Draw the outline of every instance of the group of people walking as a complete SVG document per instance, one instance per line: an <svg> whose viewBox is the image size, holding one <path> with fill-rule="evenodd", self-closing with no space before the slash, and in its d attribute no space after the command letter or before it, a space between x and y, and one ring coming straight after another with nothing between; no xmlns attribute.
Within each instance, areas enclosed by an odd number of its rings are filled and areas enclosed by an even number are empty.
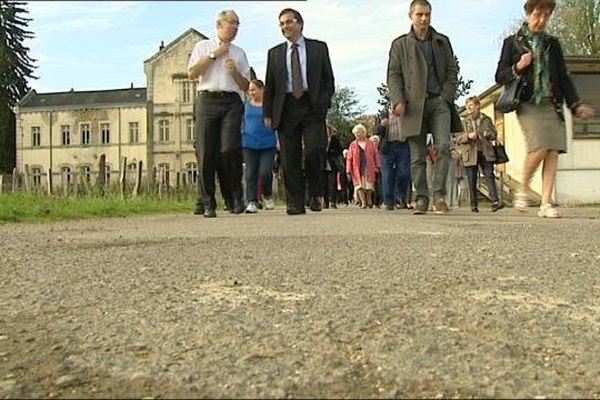
<svg viewBox="0 0 600 400"><path fill-rule="evenodd" d="M493 121L481 112L478 97L470 97L466 102L467 116L461 121L454 106L458 82L456 60L448 37L438 32L430 25L432 6L427 0L412 0L409 7L410 31L391 42L387 69L390 110L377 137L382 143L367 139L367 129L359 124L352 129L355 139L348 148L345 162L340 162L341 146L325 123L335 87L327 43L302 36L304 22L300 12L290 8L283 9L277 18L285 40L268 51L265 82L250 79L250 68L245 51L232 43L237 34L239 18L233 10L222 11L217 17L215 39L198 41L189 59L189 78L199 80L197 101L195 107L196 152L199 170L198 200L196 212L208 217L216 217L215 174L226 186L228 207L232 213L257 212L261 183L264 208L273 208L272 183L273 159L278 145L285 191L286 210L289 215L306 214L306 207L315 212L321 211L323 205L336 205L341 175L349 176L361 207L372 207L374 190L381 186L381 202L391 211L400 201L407 207L411 203L410 188L414 184L413 214L426 214L431 203L434 213L448 213L446 186L453 139L468 177L472 212L478 212L477 179L481 168L487 181L493 212L502 208L495 185L492 142L497 137ZM526 82L516 114L526 138L527 151L520 191L516 196L515 209L525 212L528 208L530 179L542 162L542 204L538 213L542 217L560 217L553 199L558 154L566 150L566 134L561 112L564 102L576 117L586 118L594 115L594 110L581 102L567 73L559 41L543 31L555 7L555 0L527 0L524 5L526 20L518 33L505 39L495 78L500 85L519 78ZM426 159L432 155L426 139L433 136L434 153L431 192L428 184ZM242 160L246 165L246 199L242 190Z"/></svg>

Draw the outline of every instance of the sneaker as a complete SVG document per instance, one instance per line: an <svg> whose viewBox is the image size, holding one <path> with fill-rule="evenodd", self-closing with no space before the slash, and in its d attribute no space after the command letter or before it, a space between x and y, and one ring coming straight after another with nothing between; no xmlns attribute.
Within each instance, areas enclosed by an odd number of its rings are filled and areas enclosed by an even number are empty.
<svg viewBox="0 0 600 400"><path fill-rule="evenodd" d="M527 194L522 192L519 192L515 194L514 205L515 210L522 213L527 212L529 205L529 199Z"/></svg>
<svg viewBox="0 0 600 400"><path fill-rule="evenodd" d="M270 198L264 198L263 200L264 204L264 208L267 210L273 210L275 206L274 201L272 197L268 197Z"/></svg>
<svg viewBox="0 0 600 400"><path fill-rule="evenodd" d="M561 218L561 215L558 209L551 204L547 203L541 205L539 210L538 212L538 216L544 218Z"/></svg>
<svg viewBox="0 0 600 400"><path fill-rule="evenodd" d="M448 213L449 209L447 205L443 199L441 199L434 202L433 207L433 211L437 214L443 214Z"/></svg>
<svg viewBox="0 0 600 400"><path fill-rule="evenodd" d="M256 203L254 202L249 202L245 210L245 213L257 213L258 211L258 207Z"/></svg>
<svg viewBox="0 0 600 400"><path fill-rule="evenodd" d="M421 198L416 200L413 213L415 215L421 215L425 214L428 210L428 201L425 199Z"/></svg>

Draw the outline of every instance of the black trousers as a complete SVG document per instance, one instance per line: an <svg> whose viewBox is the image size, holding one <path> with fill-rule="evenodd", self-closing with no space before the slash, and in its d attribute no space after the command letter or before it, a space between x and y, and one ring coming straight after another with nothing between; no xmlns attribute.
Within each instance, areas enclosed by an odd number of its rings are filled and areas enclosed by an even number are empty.
<svg viewBox="0 0 600 400"><path fill-rule="evenodd" d="M243 114L243 104L238 94L234 92L220 95L212 94L208 95L200 93L195 105L196 156L198 163L198 172L199 176L198 193L199 199L206 208L216 208L215 191L215 172L220 169L219 179L222 188L225 187L229 193L221 193L226 197L230 197L231 201L242 203L242 166L243 160L241 144L241 126Z"/></svg>
<svg viewBox="0 0 600 400"><path fill-rule="evenodd" d="M287 207L304 208L306 189L310 198L322 195L321 178L324 163L325 151L327 140L326 136L325 123L314 110L306 93L299 100L288 94L285 101L280 125L278 129L281 152L282 168L283 172Z"/></svg>

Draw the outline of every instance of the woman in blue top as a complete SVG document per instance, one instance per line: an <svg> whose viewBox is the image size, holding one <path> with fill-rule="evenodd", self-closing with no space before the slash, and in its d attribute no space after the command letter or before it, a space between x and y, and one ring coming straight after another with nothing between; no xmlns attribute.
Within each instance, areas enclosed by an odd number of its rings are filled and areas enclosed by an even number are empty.
<svg viewBox="0 0 600 400"><path fill-rule="evenodd" d="M262 108L264 84L261 80L251 80L248 91L249 100L245 105L242 138L243 155L246 168L245 174L247 207L245 213L254 213L258 211L258 185L259 177L262 181L262 192L265 209L269 210L274 208L273 194L273 166L276 149L277 139L274 131L264 125Z"/></svg>

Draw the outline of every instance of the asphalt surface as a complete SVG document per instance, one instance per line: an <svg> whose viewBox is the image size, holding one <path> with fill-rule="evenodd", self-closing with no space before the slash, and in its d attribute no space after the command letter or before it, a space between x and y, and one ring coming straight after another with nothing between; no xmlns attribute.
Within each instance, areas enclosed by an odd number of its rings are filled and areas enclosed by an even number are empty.
<svg viewBox="0 0 600 400"><path fill-rule="evenodd" d="M283 209L234 216L220 211L216 220L190 215L139 217L39 224L0 225L0 398L46 397L77 398L242 398L539 397L600 397L600 208L566 208L560 221L537 218L534 208L523 216L510 209L474 214L464 207L443 215L414 216L408 211L363 210L351 207L287 217Z"/></svg>

